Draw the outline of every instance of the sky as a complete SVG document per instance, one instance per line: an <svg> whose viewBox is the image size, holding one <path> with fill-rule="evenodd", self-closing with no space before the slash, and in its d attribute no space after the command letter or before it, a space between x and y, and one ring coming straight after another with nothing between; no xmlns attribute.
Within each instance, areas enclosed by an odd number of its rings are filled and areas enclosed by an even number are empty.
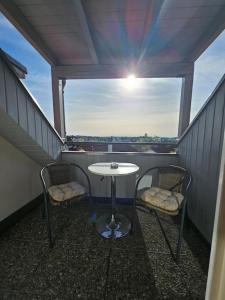
<svg viewBox="0 0 225 300"><path fill-rule="evenodd" d="M102 136L121 135L132 136L148 134L148 135L167 136L177 136L179 109L179 104L181 89L181 79L177 78L164 78L162 79L138 79L130 84L126 79L106 80L68 80L65 89L65 104L66 126L67 134L96 135ZM0 15L0 47L27 67L28 74L24 82L36 99L38 103L49 120L53 125L53 115L50 66L42 57L11 24L1 13ZM201 107L210 95L224 73L225 67L225 30L200 57L195 63L195 67L191 114L192 120Z"/></svg>

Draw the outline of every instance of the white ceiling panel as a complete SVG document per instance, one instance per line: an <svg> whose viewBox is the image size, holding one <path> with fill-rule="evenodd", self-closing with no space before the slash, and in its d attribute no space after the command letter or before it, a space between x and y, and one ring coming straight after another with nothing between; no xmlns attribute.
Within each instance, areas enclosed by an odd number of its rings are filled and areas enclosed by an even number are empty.
<svg viewBox="0 0 225 300"><path fill-rule="evenodd" d="M145 62L158 63L162 62L169 63L192 62L199 56L225 27L225 0L112 0L63 0L9 0L0 2L1 10L43 56L53 65L112 64Z"/></svg>

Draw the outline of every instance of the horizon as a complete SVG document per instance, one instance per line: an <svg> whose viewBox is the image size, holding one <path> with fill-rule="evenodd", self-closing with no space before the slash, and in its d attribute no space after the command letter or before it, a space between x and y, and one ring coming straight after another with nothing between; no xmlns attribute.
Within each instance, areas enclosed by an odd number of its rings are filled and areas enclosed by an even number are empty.
<svg viewBox="0 0 225 300"><path fill-rule="evenodd" d="M130 135L132 136L128 135L101 135L103 136L97 135L90 135L74 134L66 134L66 136L72 136L76 137L80 136L91 137L152 137L167 138L179 138L176 136L171 136L173 137L168 136L164 136L150 135L144 136L146 135L132 135L134 136Z"/></svg>

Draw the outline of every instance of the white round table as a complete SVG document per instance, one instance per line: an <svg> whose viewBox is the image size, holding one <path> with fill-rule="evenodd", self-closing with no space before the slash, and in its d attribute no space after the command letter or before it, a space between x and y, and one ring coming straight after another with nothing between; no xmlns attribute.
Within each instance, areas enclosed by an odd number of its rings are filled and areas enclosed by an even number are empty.
<svg viewBox="0 0 225 300"><path fill-rule="evenodd" d="M109 238L113 237L116 238L120 238L127 235L131 228L131 223L129 219L125 216L121 214L116 213L116 177L121 176L130 175L135 173L140 169L137 165L129 163L114 163L105 162L101 163L96 163L89 166L88 169L92 174L103 176L103 177L107 176L111 177L111 191L112 207L112 211L111 215L104 215L99 218L96 222L96 228L99 234L105 238Z"/></svg>

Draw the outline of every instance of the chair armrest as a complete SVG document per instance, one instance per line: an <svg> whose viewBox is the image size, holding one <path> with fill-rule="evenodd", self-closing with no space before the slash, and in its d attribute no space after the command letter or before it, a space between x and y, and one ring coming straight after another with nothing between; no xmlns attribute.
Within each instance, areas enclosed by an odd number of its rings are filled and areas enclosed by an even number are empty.
<svg viewBox="0 0 225 300"><path fill-rule="evenodd" d="M45 178L44 173L47 172L47 166L46 166L42 168L40 172L40 176L42 184L43 190L43 192L47 194L48 192L48 184Z"/></svg>

